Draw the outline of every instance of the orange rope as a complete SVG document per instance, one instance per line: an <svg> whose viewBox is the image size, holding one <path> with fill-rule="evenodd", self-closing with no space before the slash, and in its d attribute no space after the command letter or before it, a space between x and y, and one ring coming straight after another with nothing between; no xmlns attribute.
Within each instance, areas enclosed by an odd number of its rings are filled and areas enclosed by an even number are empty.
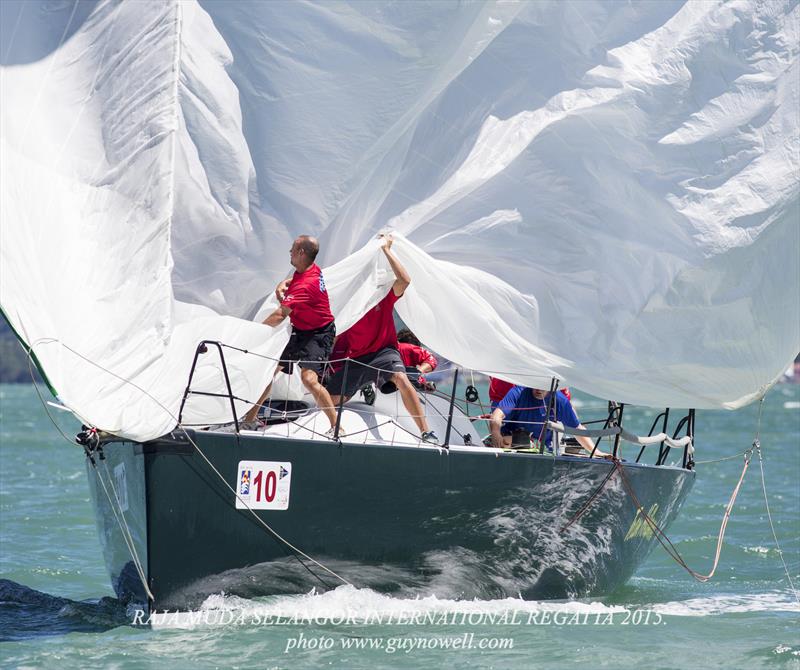
<svg viewBox="0 0 800 670"><path fill-rule="evenodd" d="M623 484L645 522L650 526L660 543L671 557L698 581L705 582L711 579L715 572L720 558L724 536L733 506L742 484L746 472L749 466L752 454L752 448L745 453L743 470L729 500L721 525L717 543L714 561L711 571L706 575L701 574L690 568L673 544L653 519L649 516L640 503L621 465L618 465Z"/></svg>

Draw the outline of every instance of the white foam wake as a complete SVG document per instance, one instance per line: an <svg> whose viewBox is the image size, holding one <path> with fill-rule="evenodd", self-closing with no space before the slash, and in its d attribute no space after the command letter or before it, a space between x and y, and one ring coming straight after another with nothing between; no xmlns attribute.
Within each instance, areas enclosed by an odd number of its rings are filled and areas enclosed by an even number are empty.
<svg viewBox="0 0 800 670"><path fill-rule="evenodd" d="M570 615L620 615L634 610L649 610L665 616L710 616L746 612L800 612L800 608L790 593L780 591L745 595L719 595L645 605L609 605L595 601L527 601L516 598L489 600L460 600L440 599L434 596L414 599L396 598L367 589L360 589L350 586L342 586L322 594L312 592L304 595L274 596L262 599L247 599L219 594L208 597L199 610L194 612L160 613L151 617L150 624L159 628L189 628L225 625L301 625L305 624L332 625L437 625L468 622L474 625L489 625L523 621L539 613Z"/></svg>
<svg viewBox="0 0 800 670"><path fill-rule="evenodd" d="M662 615L683 616L709 616L748 612L791 612L800 613L800 607L790 592L776 592L742 595L718 595L664 603L652 605L652 609Z"/></svg>
<svg viewBox="0 0 800 670"><path fill-rule="evenodd" d="M526 601L519 598L510 598L491 600L460 600L440 599L434 596L415 599L396 598L370 590L344 585L322 594L313 592L303 595L275 596L262 599L245 599L234 596L214 595L207 598L198 612L164 613L151 616L151 625L161 628L185 628L229 622L250 621L284 623L289 622L302 624L311 622L341 624L421 624L449 621L461 621L464 617L474 623L482 622L488 624L510 619L516 614L524 617L541 612L572 614L610 614L626 612L626 607L590 601Z"/></svg>

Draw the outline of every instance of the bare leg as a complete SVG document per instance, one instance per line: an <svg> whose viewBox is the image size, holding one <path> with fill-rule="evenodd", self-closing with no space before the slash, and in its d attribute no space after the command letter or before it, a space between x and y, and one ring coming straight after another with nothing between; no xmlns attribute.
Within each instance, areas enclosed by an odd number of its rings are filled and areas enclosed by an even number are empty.
<svg viewBox="0 0 800 670"><path fill-rule="evenodd" d="M396 372L392 376L392 380L400 393L405 407L415 422L421 433L429 432L428 425L418 396L405 373Z"/></svg>
<svg viewBox="0 0 800 670"><path fill-rule="evenodd" d="M308 369L301 369L301 377L305 387L310 392L318 406L329 419L331 427L335 427L337 415L334 409L334 404L330 395L327 390L319 381L318 375L315 371Z"/></svg>
<svg viewBox="0 0 800 670"><path fill-rule="evenodd" d="M248 422L256 421L257 419L258 413L261 407L270 394L272 385L272 381L271 381L257 402L247 413L244 417L243 421ZM284 368L280 365L277 365L274 375L281 372Z"/></svg>

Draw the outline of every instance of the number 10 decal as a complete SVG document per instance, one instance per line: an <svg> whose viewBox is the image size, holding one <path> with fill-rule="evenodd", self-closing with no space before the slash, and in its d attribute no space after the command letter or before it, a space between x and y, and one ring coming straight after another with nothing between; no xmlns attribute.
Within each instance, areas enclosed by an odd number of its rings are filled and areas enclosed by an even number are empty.
<svg viewBox="0 0 800 670"><path fill-rule="evenodd" d="M282 510L288 509L291 483L292 464L288 462L256 461L239 461L236 485L237 497L235 503L237 509L259 509Z"/></svg>

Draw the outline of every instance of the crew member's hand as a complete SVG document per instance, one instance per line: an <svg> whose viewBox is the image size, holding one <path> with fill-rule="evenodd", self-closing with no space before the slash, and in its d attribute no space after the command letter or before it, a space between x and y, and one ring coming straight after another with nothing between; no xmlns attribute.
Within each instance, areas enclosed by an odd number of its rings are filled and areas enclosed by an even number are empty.
<svg viewBox="0 0 800 670"><path fill-rule="evenodd" d="M383 235L382 237L384 241L382 248L386 251L389 251L393 243L393 239L390 233L387 235Z"/></svg>
<svg viewBox="0 0 800 670"><path fill-rule="evenodd" d="M288 278L280 282L276 288L275 295L279 302L283 301L286 291L290 282Z"/></svg>

